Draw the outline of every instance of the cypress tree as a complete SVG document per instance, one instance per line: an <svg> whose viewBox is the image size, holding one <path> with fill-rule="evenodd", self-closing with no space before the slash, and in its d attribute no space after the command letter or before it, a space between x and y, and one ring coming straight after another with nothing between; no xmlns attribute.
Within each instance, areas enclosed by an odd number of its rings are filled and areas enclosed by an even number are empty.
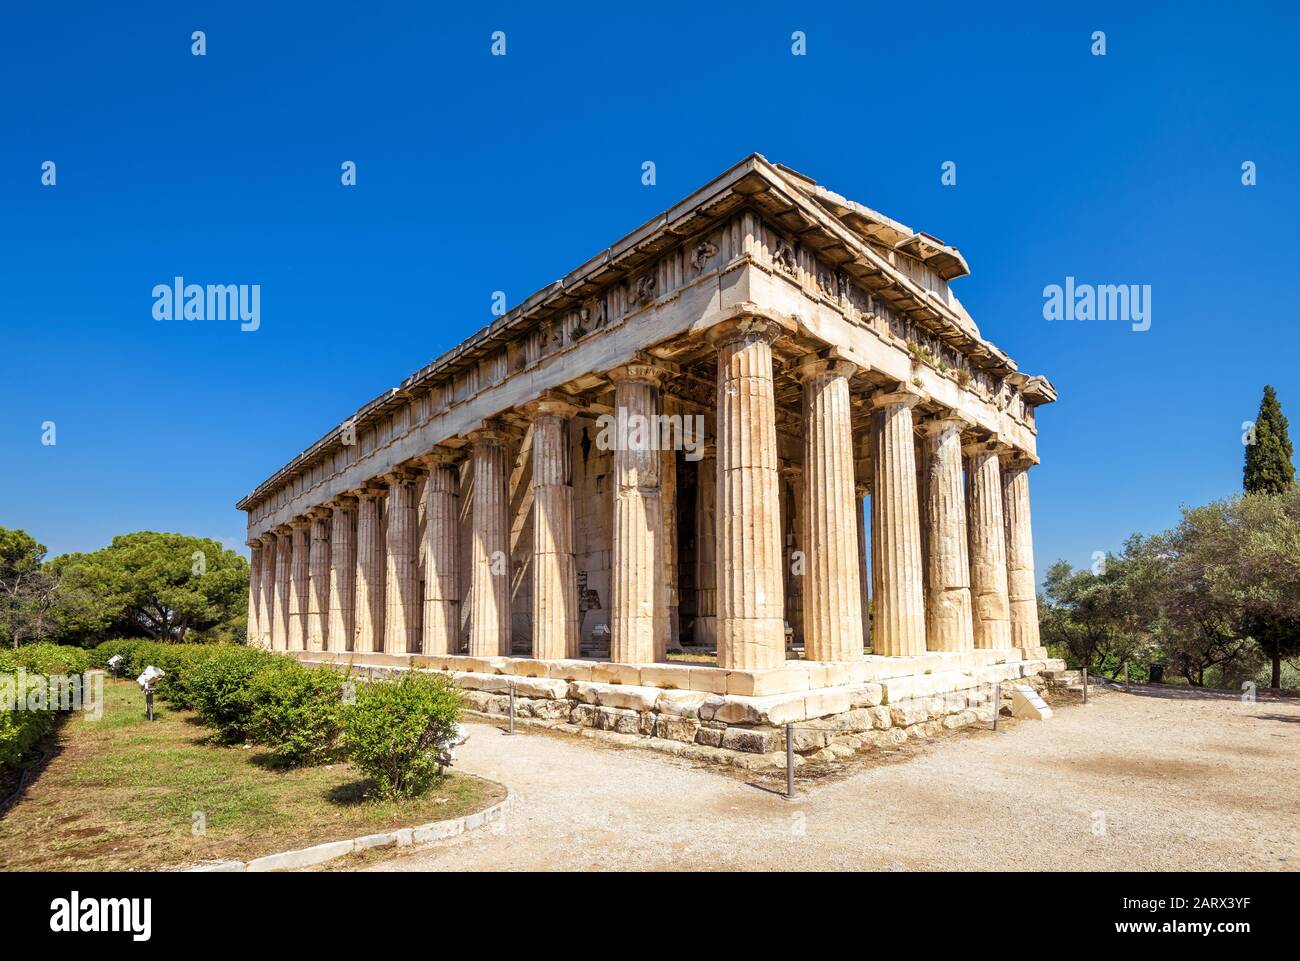
<svg viewBox="0 0 1300 961"><path fill-rule="evenodd" d="M1282 411L1275 392L1271 386L1265 386L1255 425L1255 443L1246 445L1242 487L1248 493L1280 494L1294 485L1295 468L1292 462L1293 448L1288 433L1288 422Z"/></svg>

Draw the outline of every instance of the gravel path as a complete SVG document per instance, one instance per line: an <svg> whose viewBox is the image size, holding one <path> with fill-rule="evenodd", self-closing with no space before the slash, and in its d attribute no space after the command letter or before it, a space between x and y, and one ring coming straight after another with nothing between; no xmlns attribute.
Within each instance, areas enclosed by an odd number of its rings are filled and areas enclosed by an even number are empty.
<svg viewBox="0 0 1300 961"><path fill-rule="evenodd" d="M457 767L505 783L515 795L515 805L503 824L367 866L371 870L827 869L1294 870L1300 866L1300 707L1295 699L1243 704L1237 698L1134 687L1134 693L1105 692L1086 705L1060 704L1049 722L1013 722L1004 733L969 732L914 745L890 759L858 761L844 774L799 784L800 797L789 802L750 775L721 773L643 750L615 750L571 737L526 732L510 738L489 725L475 724Z"/></svg>

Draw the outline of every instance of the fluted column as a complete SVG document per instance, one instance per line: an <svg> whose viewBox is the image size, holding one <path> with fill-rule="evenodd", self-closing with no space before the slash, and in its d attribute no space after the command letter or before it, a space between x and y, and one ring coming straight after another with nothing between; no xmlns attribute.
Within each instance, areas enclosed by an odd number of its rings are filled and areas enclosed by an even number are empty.
<svg viewBox="0 0 1300 961"><path fill-rule="evenodd" d="M275 568L276 538L272 533L259 538L261 549L259 563L258 600L258 636L253 642L259 647L270 650L272 646L273 622L275 599Z"/></svg>
<svg viewBox="0 0 1300 961"><path fill-rule="evenodd" d="M783 580L785 591L786 619L795 638L806 645L803 596L808 562L804 524L805 510L803 506L804 492L804 481L803 468L797 465L782 468L781 473L789 486L789 493L790 517L782 519L783 547L790 548L785 551Z"/></svg>
<svg viewBox="0 0 1300 961"><path fill-rule="evenodd" d="M329 574L329 606L328 627L326 639L328 650L339 652L350 650L355 637L355 592L357 559L356 540L357 512L355 497L343 496L334 501L330 529Z"/></svg>
<svg viewBox="0 0 1300 961"><path fill-rule="evenodd" d="M873 476L871 503L871 540L874 595L873 653L888 656L910 656L926 652L925 615L912 409L921 398L907 389L872 396Z"/></svg>
<svg viewBox="0 0 1300 961"><path fill-rule="evenodd" d="M330 539L331 511L326 506L309 510L310 526L308 587L305 649L309 651L325 651L329 624Z"/></svg>
<svg viewBox="0 0 1300 961"><path fill-rule="evenodd" d="M1028 471L1035 461L1027 455L1011 454L1001 465L1007 565L1011 644L1018 648L1039 647L1040 643L1029 496Z"/></svg>
<svg viewBox="0 0 1300 961"><path fill-rule="evenodd" d="M276 531L275 540L275 590L272 623L272 647L276 650L289 650L290 616L290 586L292 566L293 533L291 528L284 527Z"/></svg>
<svg viewBox="0 0 1300 961"><path fill-rule="evenodd" d="M857 555L859 563L859 592L862 615L861 631L864 648L872 644L870 593L871 561L868 554L867 525L867 500L870 490L869 485L859 481L855 486L855 513L857 540Z"/></svg>
<svg viewBox="0 0 1300 961"><path fill-rule="evenodd" d="M857 367L848 361L815 359L802 364L796 372L803 385L804 472L800 510L806 568L803 597L803 630L806 659L816 661L856 660L863 656L862 619L857 534L853 516L856 503L849 380Z"/></svg>
<svg viewBox="0 0 1300 961"><path fill-rule="evenodd" d="M469 434L473 447L473 480L471 602L469 652L471 656L486 657L511 654L509 507L507 452L507 435L499 429L486 428Z"/></svg>
<svg viewBox="0 0 1300 961"><path fill-rule="evenodd" d="M785 651L778 462L771 344L780 333L777 324L762 318L746 318L717 325L707 335L717 350L717 422L718 520L717 543L718 667L742 670L777 668L785 663Z"/></svg>
<svg viewBox="0 0 1300 961"><path fill-rule="evenodd" d="M1002 488L997 447L992 441L968 445L967 498L974 644L977 649L1003 649L1011 646L1005 537Z"/></svg>
<svg viewBox="0 0 1300 961"><path fill-rule="evenodd" d="M696 563L696 615L693 628L693 640L696 645L716 648L717 638L716 609L717 583L716 560L716 513L717 479L716 445L710 441L705 448L697 470L697 502L695 515L696 533L695 555Z"/></svg>
<svg viewBox="0 0 1300 961"><path fill-rule="evenodd" d="M652 663L658 658L660 645L667 641L668 616L664 583L663 510L660 485L661 461L651 427L659 410L659 391L664 371L647 364L631 364L609 373L615 385L615 436L613 459L613 525L611 571L611 660L623 663Z"/></svg>
<svg viewBox="0 0 1300 961"><path fill-rule="evenodd" d="M248 646L257 646L260 642L259 607L259 597L261 593L261 581L262 549L260 540L249 540L250 553L246 639Z"/></svg>
<svg viewBox="0 0 1300 961"><path fill-rule="evenodd" d="M668 646L677 646L680 633L678 589L677 524L677 450L665 443L660 451L660 496L662 515L662 560L663 564L662 587L667 616L657 638L655 656L656 661L666 661ZM678 414L675 402L670 398L661 398L662 412L666 418Z"/></svg>
<svg viewBox="0 0 1300 961"><path fill-rule="evenodd" d="M932 651L959 652L973 650L973 636L966 509L964 491L961 432L972 425L962 416L944 416L923 423L926 471L924 517L927 533L927 559L928 569L926 607L927 649Z"/></svg>
<svg viewBox="0 0 1300 961"><path fill-rule="evenodd" d="M418 554L417 507L417 475L409 470L401 470L387 475L388 489L386 508L386 549L384 651L390 654L405 654L420 650L419 615L422 602L417 581Z"/></svg>
<svg viewBox="0 0 1300 961"><path fill-rule="evenodd" d="M353 651L357 653L371 653L381 648L384 636L385 591L385 550L382 519L382 487L370 485L358 490L355 595L355 621Z"/></svg>
<svg viewBox="0 0 1300 961"><path fill-rule="evenodd" d="M298 651L306 649L307 594L309 572L310 524L304 517L289 522L292 530L291 564L289 594L289 620L288 649Z"/></svg>
<svg viewBox="0 0 1300 961"><path fill-rule="evenodd" d="M532 657L557 659L579 656L579 624L574 537L573 495L569 427L575 408L562 400L544 399L536 405L532 435L533 550L532 589Z"/></svg>
<svg viewBox="0 0 1300 961"><path fill-rule="evenodd" d="M460 608L459 585L459 479L457 465L464 456L448 449L440 448L419 459L428 471L424 486L424 521L422 549L424 584L421 649L422 654L455 654L458 649Z"/></svg>

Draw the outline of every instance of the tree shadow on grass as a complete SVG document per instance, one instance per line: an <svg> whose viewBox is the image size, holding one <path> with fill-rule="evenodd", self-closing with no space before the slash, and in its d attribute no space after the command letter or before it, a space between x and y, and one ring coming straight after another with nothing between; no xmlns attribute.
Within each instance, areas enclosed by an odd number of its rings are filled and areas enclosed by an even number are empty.
<svg viewBox="0 0 1300 961"><path fill-rule="evenodd" d="M352 807L368 803L373 799L376 786L372 779L363 779L335 786L327 791L325 796L330 803L345 807Z"/></svg>
<svg viewBox="0 0 1300 961"><path fill-rule="evenodd" d="M53 728L34 745L17 768L0 770L0 821L23 800L31 787L49 766L62 752L62 729L67 717L67 713L57 713Z"/></svg>

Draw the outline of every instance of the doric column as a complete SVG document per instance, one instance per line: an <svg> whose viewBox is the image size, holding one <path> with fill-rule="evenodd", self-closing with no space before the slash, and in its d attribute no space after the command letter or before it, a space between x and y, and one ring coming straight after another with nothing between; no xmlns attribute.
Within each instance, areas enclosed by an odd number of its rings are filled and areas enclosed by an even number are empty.
<svg viewBox="0 0 1300 961"><path fill-rule="evenodd" d="M805 563L803 618L805 658L815 661L857 660L863 656L862 619L857 534L853 516L856 502L849 381L857 366L846 361L814 359L804 363L795 371L803 385L804 479L801 512Z"/></svg>
<svg viewBox="0 0 1300 961"><path fill-rule="evenodd" d="M923 422L926 473L923 516L926 530L928 572L926 606L927 649L932 651L959 652L973 650L973 637L966 510L963 486L962 431L971 427L971 421L959 415L949 415Z"/></svg>
<svg viewBox="0 0 1300 961"><path fill-rule="evenodd" d="M613 525L611 571L611 661L625 663L652 663L658 658L660 646L666 644L668 619L664 582L663 509L660 484L661 461L653 429L659 409L659 391L664 371L648 364L631 364L609 372L615 386L615 430L613 461Z"/></svg>
<svg viewBox="0 0 1300 961"><path fill-rule="evenodd" d="M677 645L680 634L678 589L677 522L677 450L670 444L663 444L660 453L660 497L662 513L662 541L663 577L662 588L665 595L666 619L656 643L656 661L666 661L668 647ZM661 397L662 412L666 418L678 414L674 399ZM655 431L656 438L662 439L665 432Z"/></svg>
<svg viewBox="0 0 1300 961"><path fill-rule="evenodd" d="M695 554L696 615L693 628L693 641L697 646L716 647L717 642L716 605L717 587L716 556L716 513L717 479L716 445L709 441L698 464L696 492L697 500L695 518L696 531Z"/></svg>
<svg viewBox="0 0 1300 961"><path fill-rule="evenodd" d="M273 533L262 536L261 574L259 598L259 646L268 650L272 649L273 626L275 611L275 577L276 539Z"/></svg>
<svg viewBox="0 0 1300 961"><path fill-rule="evenodd" d="M275 536L275 590L272 621L272 647L276 650L285 650L289 649L290 617L290 587L292 566L293 530L287 526L276 530Z"/></svg>
<svg viewBox="0 0 1300 961"><path fill-rule="evenodd" d="M259 625L258 636L254 642L257 646L269 650L272 646L273 620L275 605L275 568L276 538L272 533L259 538L262 547L259 563L258 617Z"/></svg>
<svg viewBox="0 0 1300 961"><path fill-rule="evenodd" d="M473 447L473 478L471 606L469 654L473 656L486 657L511 654L511 646L509 510L507 451L507 434L502 430L488 427L469 434Z"/></svg>
<svg viewBox="0 0 1300 961"><path fill-rule="evenodd" d="M864 648L872 643L872 621L870 601L871 560L868 551L867 528L867 498L870 492L869 484L861 481L855 484L855 511L857 542L857 555L859 563L859 592L862 615L861 631Z"/></svg>
<svg viewBox="0 0 1300 961"><path fill-rule="evenodd" d="M974 644L977 649L1003 649L1011 646L1008 597L1006 554L1002 491L997 443L989 441L968 445L967 496Z"/></svg>
<svg viewBox="0 0 1300 961"><path fill-rule="evenodd" d="M460 602L458 580L459 477L456 465L462 456L448 450L439 449L420 459L429 472L425 482L424 535L424 603L421 650L425 654L454 654L458 651Z"/></svg>
<svg viewBox="0 0 1300 961"><path fill-rule="evenodd" d="M325 651L329 625L330 545L331 510L327 507L318 507L310 509L309 575L306 621L306 651Z"/></svg>
<svg viewBox="0 0 1300 961"><path fill-rule="evenodd" d="M786 619L795 638L806 645L803 592L808 562L806 543L806 534L803 524L805 510L803 506L804 492L804 475L802 466L792 465L781 469L782 476L789 486L789 499L782 502L789 505L789 517L783 516L782 526L783 546L790 548L785 552L783 579L785 593Z"/></svg>
<svg viewBox="0 0 1300 961"><path fill-rule="evenodd" d="M1011 645L1021 648L1040 646L1029 495L1028 472L1036 459L1024 454L1012 453L1001 463L1011 639Z"/></svg>
<svg viewBox="0 0 1300 961"><path fill-rule="evenodd" d="M355 637L355 590L357 567L356 533L357 519L357 504L355 496L341 496L334 501L330 528L329 573L329 611L327 637L328 650L340 652L350 650Z"/></svg>
<svg viewBox="0 0 1300 961"><path fill-rule="evenodd" d="M726 322L711 329L707 337L717 349L717 418L718 524L717 543L718 667L740 670L775 668L784 665L785 653L778 461L771 345L780 332L778 324L763 318L750 317Z"/></svg>
<svg viewBox="0 0 1300 961"><path fill-rule="evenodd" d="M877 655L910 656L926 652L925 615L912 409L922 398L908 389L872 396L873 478L871 501L871 545L875 604L873 650Z"/></svg>
<svg viewBox="0 0 1300 961"><path fill-rule="evenodd" d="M371 653L381 648L384 635L385 589L385 546L383 537L382 504L383 488L372 484L361 488L356 495L358 500L357 517L354 638L352 650L357 653Z"/></svg>
<svg viewBox="0 0 1300 961"><path fill-rule="evenodd" d="M260 642L259 609L259 597L261 593L261 581L262 549L260 540L248 540L250 551L246 642L249 646L258 646Z"/></svg>
<svg viewBox="0 0 1300 961"><path fill-rule="evenodd" d="M574 537L573 493L569 425L576 408L562 399L546 398L536 404L532 432L533 555L532 566L532 657L554 659L579 656L579 622Z"/></svg>
<svg viewBox="0 0 1300 961"><path fill-rule="evenodd" d="M298 651L306 649L307 591L309 574L310 522L303 517L289 522L292 529L291 564L289 594L289 619L288 650Z"/></svg>
<svg viewBox="0 0 1300 961"><path fill-rule="evenodd" d="M419 618L422 601L417 581L418 554L417 507L417 476L412 470L404 469L385 476L388 486L386 510L386 549L384 651L390 654L405 654L420 650Z"/></svg>

